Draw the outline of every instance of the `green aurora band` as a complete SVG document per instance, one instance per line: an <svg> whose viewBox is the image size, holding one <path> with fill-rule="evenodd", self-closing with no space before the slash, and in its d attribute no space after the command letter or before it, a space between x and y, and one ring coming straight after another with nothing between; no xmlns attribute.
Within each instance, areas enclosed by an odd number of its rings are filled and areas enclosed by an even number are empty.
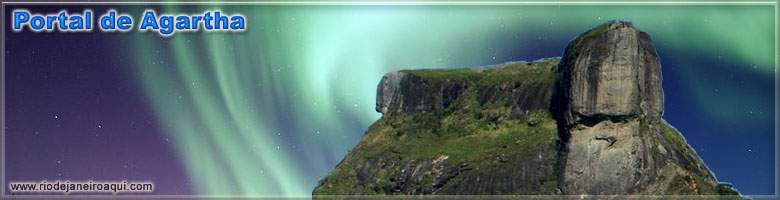
<svg viewBox="0 0 780 200"><path fill-rule="evenodd" d="M570 38L606 20L631 18L636 26L651 34L656 43L672 49L698 49L700 55L723 55L744 63L746 69L756 67L761 76L774 77L775 55L775 7L771 5L523 5L481 6L423 5L414 6L236 5L217 6L211 5L190 6L179 5L156 8L157 13L201 13L206 10L221 10L226 14L241 13L247 18L247 30L241 33L221 32L179 32L165 39L152 32L132 32L132 52L136 59L133 82L140 85L163 130L172 143L191 179L194 191L200 194L309 195L314 187L357 142L366 128L381 116L374 109L376 85L384 73L395 70L418 68L458 68L502 63L508 60L521 60L518 56L536 54L536 48L563 49L563 44L546 47L523 47L531 40ZM702 88L708 87L692 76L686 86L704 107L717 106ZM727 111L713 109L711 114L730 121Z"/></svg>

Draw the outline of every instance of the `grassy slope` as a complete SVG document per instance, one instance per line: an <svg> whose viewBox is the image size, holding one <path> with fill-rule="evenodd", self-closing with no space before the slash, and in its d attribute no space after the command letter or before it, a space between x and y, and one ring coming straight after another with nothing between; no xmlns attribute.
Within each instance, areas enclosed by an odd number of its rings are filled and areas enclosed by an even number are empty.
<svg viewBox="0 0 780 200"><path fill-rule="evenodd" d="M670 143L673 151L678 152L684 156L690 162L676 162L665 169L657 185L660 189L665 190L667 194L690 195L716 195L720 194L727 195L733 195L737 192L729 189L720 188L714 177L695 152L687 143L681 134L664 120L661 124L661 131L665 140ZM650 151L654 154L659 153L657 147L653 147Z"/></svg>
<svg viewBox="0 0 780 200"><path fill-rule="evenodd" d="M471 162L471 168L484 169L496 167L497 163L490 161L500 156L526 158L530 156L535 147L557 140L558 136L555 122L548 111L539 111L522 120L506 119L499 123L490 121L498 116L508 116L511 108L506 106L503 99L480 106L478 102L479 92L493 86L503 83L521 82L525 83L538 82L553 83L555 76L554 68L560 60L552 59L533 63L514 63L496 67L472 69L403 71L437 83L449 81L467 80L471 83L455 103L444 110L428 112L407 113L388 113L370 127L363 139L347 156L328 177L323 180L314 192L318 194L369 194L376 193L374 185L389 185L391 171L400 171L403 164L416 160L431 160L440 155L448 155L447 163ZM376 174L377 184L357 185L356 170L372 158L379 158L386 162L402 163L391 168L379 170ZM434 176L424 176L422 183L428 183Z"/></svg>

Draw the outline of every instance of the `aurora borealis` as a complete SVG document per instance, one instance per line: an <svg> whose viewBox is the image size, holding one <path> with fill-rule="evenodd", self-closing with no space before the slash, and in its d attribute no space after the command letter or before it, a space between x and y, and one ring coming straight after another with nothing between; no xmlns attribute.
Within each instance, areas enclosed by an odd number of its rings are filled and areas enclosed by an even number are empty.
<svg viewBox="0 0 780 200"><path fill-rule="evenodd" d="M381 116L374 109L377 84L384 73L401 69L473 67L560 56L567 42L584 31L608 20L630 18L635 26L650 34L661 59L666 108L664 118L681 132L721 182L731 182L742 194L765 195L775 193L775 138L776 8L773 4L760 5L175 5L155 6L123 5L67 6L68 12L78 12L89 6L99 14L112 7L121 13L139 13L148 8L160 13L201 13L206 10L219 10L227 14L239 13L246 17L247 30L243 32L179 32L168 38L152 32L110 33L6 33L6 181L58 179L115 181L125 179L147 180L156 182L156 194L258 195L309 195L319 179L325 176L361 138L366 128ZM63 7L24 6L38 12L57 12ZM70 122L58 122L70 116L83 116ZM58 81L42 81L44 75Z"/></svg>

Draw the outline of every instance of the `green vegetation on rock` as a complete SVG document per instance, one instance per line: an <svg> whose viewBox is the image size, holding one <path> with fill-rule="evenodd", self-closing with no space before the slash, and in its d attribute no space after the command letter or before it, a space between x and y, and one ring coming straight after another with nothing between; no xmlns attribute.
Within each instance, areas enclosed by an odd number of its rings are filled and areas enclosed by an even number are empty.
<svg viewBox="0 0 780 200"><path fill-rule="evenodd" d="M406 192L412 188L420 193L432 193L437 181L441 182L442 176L448 176L444 171L456 168L459 175L449 178L448 183L452 184L464 180L460 175L487 172L513 166L531 159L545 148L552 154L544 156L554 156L558 135L555 122L547 109L536 110L521 119L510 117L512 100L511 93L521 93L525 88L540 84L552 85L555 75L554 68L557 64L557 58L534 63L513 63L498 67L473 69L404 71L402 72L421 77L429 84L436 84L442 82L465 81L469 82L469 86L450 107L440 110L404 113L387 113L379 120L371 126L361 141L328 177L321 181L315 192L317 194L364 194ZM537 179L543 191L555 191L557 177L551 170ZM408 177L398 178L400 172L411 163L417 167L425 167L414 172L423 173L415 176L416 180L400 180ZM505 89L497 89L494 95L500 97L487 102L480 103L480 99L490 87L501 87ZM496 194L502 193L509 194L509 190L495 190ZM364 174L361 170L368 170Z"/></svg>

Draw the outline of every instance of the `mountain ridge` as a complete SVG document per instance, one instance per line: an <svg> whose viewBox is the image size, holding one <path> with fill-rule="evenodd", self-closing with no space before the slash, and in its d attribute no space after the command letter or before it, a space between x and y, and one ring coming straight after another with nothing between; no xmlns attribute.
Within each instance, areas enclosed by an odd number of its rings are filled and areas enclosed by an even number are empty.
<svg viewBox="0 0 780 200"><path fill-rule="evenodd" d="M378 84L376 110L384 115L369 128L362 140L314 190L313 194L518 194L527 195L562 194L623 195L630 194L717 195L738 193L727 184L720 184L678 132L661 118L663 110L663 92L661 86L660 62L648 34L636 29L629 20L608 21L581 34L566 45L562 58L542 59L532 62L513 62L493 67L447 70L403 70L386 74Z"/></svg>

